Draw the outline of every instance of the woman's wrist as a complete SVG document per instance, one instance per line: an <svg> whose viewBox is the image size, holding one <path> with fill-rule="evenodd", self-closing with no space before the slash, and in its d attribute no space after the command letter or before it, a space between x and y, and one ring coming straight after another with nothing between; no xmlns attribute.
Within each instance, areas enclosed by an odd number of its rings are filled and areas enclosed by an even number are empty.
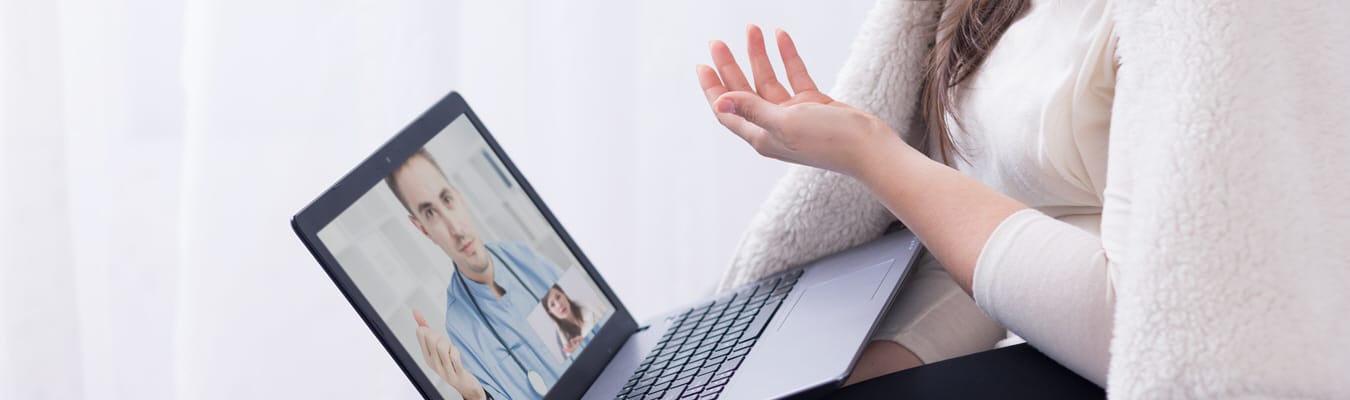
<svg viewBox="0 0 1350 400"><path fill-rule="evenodd" d="M866 186L874 188L877 184L892 180L898 168L904 168L914 163L918 159L927 160L927 157L902 140L900 136L883 123L878 121L879 128L870 135L875 138L859 149L855 164L848 174L862 183Z"/></svg>

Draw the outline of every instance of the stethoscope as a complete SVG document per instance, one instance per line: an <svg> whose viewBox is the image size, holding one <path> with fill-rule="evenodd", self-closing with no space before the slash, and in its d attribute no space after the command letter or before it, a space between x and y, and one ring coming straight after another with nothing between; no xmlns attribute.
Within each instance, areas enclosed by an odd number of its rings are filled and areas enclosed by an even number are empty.
<svg viewBox="0 0 1350 400"><path fill-rule="evenodd" d="M456 274L457 279L472 303L475 309L490 331L503 347L511 358L526 375L532 389L541 396L547 393L548 388L538 371L530 370L518 359L491 322L486 318L473 293L468 288L461 274ZM503 268L507 270L538 303L542 301L541 297L530 289L523 280L493 248L483 246L492 256L500 261Z"/></svg>

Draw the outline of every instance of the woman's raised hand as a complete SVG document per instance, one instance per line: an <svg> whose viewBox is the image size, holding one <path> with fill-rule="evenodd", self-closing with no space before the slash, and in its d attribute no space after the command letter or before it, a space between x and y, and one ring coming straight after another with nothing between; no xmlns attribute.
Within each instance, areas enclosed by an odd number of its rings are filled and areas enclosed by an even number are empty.
<svg viewBox="0 0 1350 400"><path fill-rule="evenodd" d="M776 40L792 94L779 82L766 53L763 35L759 27L751 25L747 27L748 53L754 84L752 88L726 44L721 41L709 42L714 67L698 64L697 73L702 89L719 122L747 142L761 155L790 162L826 169L857 177L897 145L912 152L887 125L877 117L838 101L819 91L809 74L791 38L782 30L776 30Z"/></svg>

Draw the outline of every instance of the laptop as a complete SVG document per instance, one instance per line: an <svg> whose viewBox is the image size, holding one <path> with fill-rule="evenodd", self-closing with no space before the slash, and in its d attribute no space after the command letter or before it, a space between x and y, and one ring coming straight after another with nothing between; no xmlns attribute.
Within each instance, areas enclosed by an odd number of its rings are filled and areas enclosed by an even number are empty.
<svg viewBox="0 0 1350 400"><path fill-rule="evenodd" d="M922 248L915 236L904 230L644 321L636 321L459 94L451 92L292 218L293 229L421 394L427 398L511 399L716 398L748 399L822 396L842 384Z"/></svg>

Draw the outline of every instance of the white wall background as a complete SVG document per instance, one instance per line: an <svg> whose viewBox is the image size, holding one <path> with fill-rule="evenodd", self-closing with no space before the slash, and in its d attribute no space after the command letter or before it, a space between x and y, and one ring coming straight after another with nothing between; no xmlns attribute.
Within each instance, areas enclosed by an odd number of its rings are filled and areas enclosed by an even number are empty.
<svg viewBox="0 0 1350 400"><path fill-rule="evenodd" d="M694 64L707 62L706 41L721 37L743 52L743 26L750 22L791 31L819 84L828 89L870 2L744 1L591 2L394 0L263 1L259 0L0 0L0 398L226 399L241 398L412 398L418 395L289 229L289 217L449 89L461 91L634 314L641 318L708 294L747 223L784 166L759 157L712 119L694 76Z"/></svg>

